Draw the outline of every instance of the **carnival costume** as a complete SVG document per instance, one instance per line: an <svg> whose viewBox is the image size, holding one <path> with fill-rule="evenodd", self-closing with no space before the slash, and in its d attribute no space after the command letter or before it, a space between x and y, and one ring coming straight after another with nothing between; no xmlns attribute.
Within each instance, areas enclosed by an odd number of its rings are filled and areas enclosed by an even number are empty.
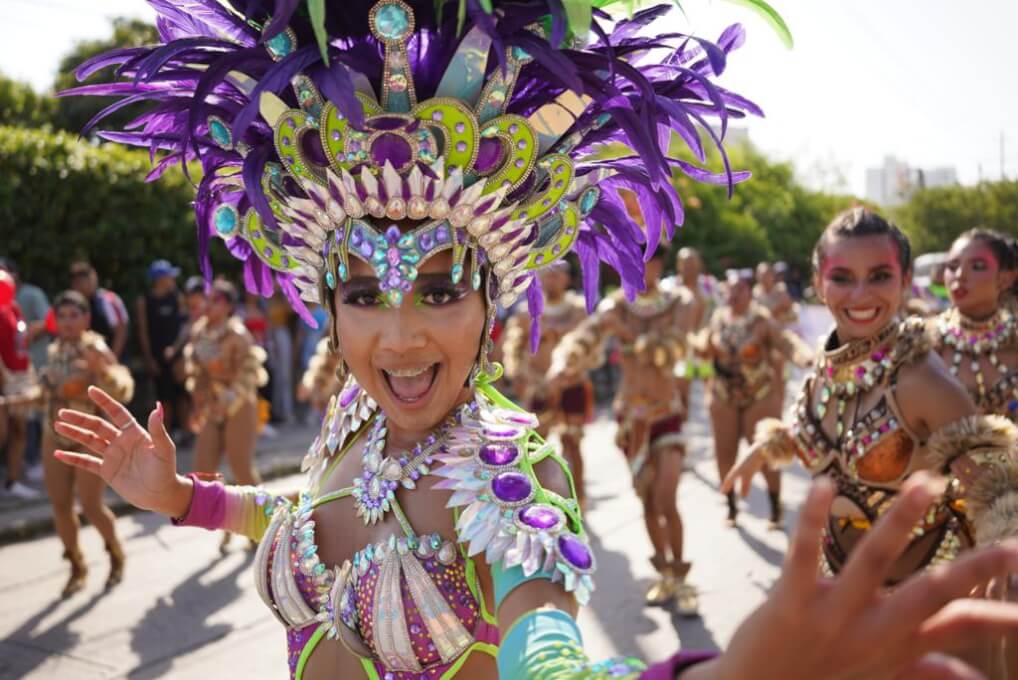
<svg viewBox="0 0 1018 680"><path fill-rule="evenodd" d="M765 459L774 465L787 463L798 457L814 476L825 475L835 483L837 497L823 537L821 568L831 575L841 571L852 547L888 509L902 483L912 472L928 468L949 477L947 491L930 507L892 573L891 583L896 583L919 571L949 560L976 543L987 544L1015 534L1018 527L1018 470L1014 462L1015 426L1000 416L970 416L936 430L926 441L910 429L903 418L896 391L899 373L904 367L925 360L932 348L923 322L918 319L895 322L873 337L845 343L834 349L835 335L830 336L799 396L791 426L771 418L759 424L755 439Z"/></svg>
<svg viewBox="0 0 1018 680"><path fill-rule="evenodd" d="M81 66L81 77L114 63L125 82L79 88L76 93L125 96L118 104L149 99L155 106L124 132L101 132L110 140L167 150L153 176L177 162L199 159L205 171L195 197L201 255L206 271L208 242L217 235L244 264L246 285L268 295L276 282L299 314L308 317L302 298L332 308L333 290L349 279L353 257L372 267L387 306L406 304L423 261L442 251L452 253L451 280L483 291L489 334L498 302L507 306L525 292L536 338L543 300L536 271L575 250L583 271L588 307L595 305L601 259L616 267L630 295L643 286L642 258L682 221L682 207L671 181L673 168L702 180L730 185L748 173L712 174L692 163L667 157L669 131L676 130L702 162L701 131L714 140L729 116L759 112L751 103L712 84L728 53L744 40L739 26L726 30L717 44L670 32L641 38L640 31L669 8L656 6L615 22L585 1L451 2L384 0L370 3L276 0L273 13L258 9L269 3L210 0L161 0L155 4L163 46L121 49ZM544 489L533 470L539 460L562 460L534 434L535 418L515 408L489 385L497 370L489 365L484 342L471 377L476 395L431 436L401 458L385 457L386 417L352 380L334 400L305 462L308 484L295 503L253 488L195 481L193 503L182 523L234 530L262 540L255 562L258 592L288 631L291 671L298 678L313 649L326 637L342 638L370 678L453 677L472 653L497 656L500 677L630 677L644 666L631 658L596 664L585 659L575 622L563 612L531 611L507 631L498 631L493 613L512 588L532 578L551 579L586 603L596 565L574 500ZM402 529L338 566L318 560L314 517L324 504L342 499L370 526L392 513ZM440 488L449 490L455 533L422 532L410 524L402 506L427 474L443 478ZM352 445L364 438L363 473L352 486L321 496L322 484ZM644 213L647 235L627 216L618 190L635 192ZM602 145L617 142L633 151L608 160L590 154ZM477 572L491 568L495 593L480 592ZM710 127L704 115L720 117L719 128Z"/></svg>
<svg viewBox="0 0 1018 680"><path fill-rule="evenodd" d="M47 363L40 375L41 398L44 409L43 436L45 455L50 455L54 448L72 448L76 443L56 433L53 426L61 409L72 409L96 416L101 412L87 394L89 385L96 385L118 400L126 402L133 398L134 382L128 369L118 362L102 336L95 332L87 330L76 340L55 339L49 344ZM85 559L78 548L67 546L63 557L70 562L71 574L61 594L66 598L84 587L88 569ZM122 580L126 557L119 542L111 539L105 547L110 557L111 567L106 586L111 587ZM105 367L99 373L92 369L98 357Z"/></svg>
<svg viewBox="0 0 1018 680"><path fill-rule="evenodd" d="M620 338L621 378L613 407L618 423L616 443L628 457L638 495L643 499L650 493L655 466L646 464L665 450L681 449L685 442L682 430L686 416L686 407L682 398L681 379L676 377L674 367L686 354L688 333L693 330L691 295L684 289L659 289L652 293L641 295L630 301L619 291L605 299L596 312L565 337L554 353L550 374L574 379L601 364L605 357L604 345L612 337ZM691 615L697 608L695 591L684 580L691 566L688 562L669 563L659 554L651 561L662 577L648 593L648 604L661 604L678 595L680 610Z"/></svg>
<svg viewBox="0 0 1018 680"><path fill-rule="evenodd" d="M207 425L219 426L246 407L255 408L258 400L258 388L266 384L268 376L263 366L266 358L264 350L256 344L241 320L233 315L220 324L211 325L207 316L196 321L191 330L190 340L184 349L187 375L186 386L194 399L195 409L193 416L198 430Z"/></svg>
<svg viewBox="0 0 1018 680"><path fill-rule="evenodd" d="M1012 310L1002 306L988 320L978 321L965 317L957 308L953 307L930 320L929 326L935 348L949 366L951 371L968 389L981 413L1002 415L1014 421L1018 419L1018 323Z"/></svg>

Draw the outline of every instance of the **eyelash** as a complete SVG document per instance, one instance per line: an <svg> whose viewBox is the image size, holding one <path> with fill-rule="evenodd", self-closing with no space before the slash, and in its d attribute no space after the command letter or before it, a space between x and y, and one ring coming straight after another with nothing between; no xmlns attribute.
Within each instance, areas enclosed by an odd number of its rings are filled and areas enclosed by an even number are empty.
<svg viewBox="0 0 1018 680"><path fill-rule="evenodd" d="M422 291L416 291L414 295L414 306L433 306L437 307L459 302L466 294L466 290L458 286L434 285ZM358 307L381 307L386 308L390 307L387 298L378 290L351 291L343 297L343 304ZM448 296L444 301L428 300L437 296Z"/></svg>
<svg viewBox="0 0 1018 680"><path fill-rule="evenodd" d="M840 285L850 285L854 280L854 278L850 276L836 274L829 277L833 283ZM884 283L892 279L892 275L887 272L877 272L870 277L870 282L875 283Z"/></svg>

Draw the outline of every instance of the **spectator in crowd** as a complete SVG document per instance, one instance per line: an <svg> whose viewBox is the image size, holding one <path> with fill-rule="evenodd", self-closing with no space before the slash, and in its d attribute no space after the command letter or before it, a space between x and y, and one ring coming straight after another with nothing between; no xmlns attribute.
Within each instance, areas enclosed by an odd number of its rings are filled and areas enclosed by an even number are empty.
<svg viewBox="0 0 1018 680"><path fill-rule="evenodd" d="M72 289L80 293L89 301L92 330L102 336L118 360L122 359L128 338L129 317L126 306L118 294L110 290L100 287L96 270L88 261L80 260L70 264L70 284Z"/></svg>
<svg viewBox="0 0 1018 680"><path fill-rule="evenodd" d="M177 407L182 389L174 377L172 367L172 356L166 352L178 338L184 323L181 295L176 283L180 270L163 258L150 264L148 275L151 289L136 300L136 321L138 325L138 337L146 372L154 384L156 397L166 410L166 421L171 428L178 428L181 424Z"/></svg>
<svg viewBox="0 0 1018 680"><path fill-rule="evenodd" d="M27 326L15 301L15 280L7 271L0 271L0 395L0 443L6 443L6 478L3 488L5 494L23 498L31 498L39 495L36 491L21 483L27 419L25 406L16 402L10 403L8 399L18 400L28 395L34 388L35 380L26 342Z"/></svg>
<svg viewBox="0 0 1018 680"><path fill-rule="evenodd" d="M27 326L25 338L34 371L38 374L44 369L47 361L47 348L50 338L46 325L46 318L50 311L49 301L43 290L39 287L21 280L18 267L14 261L8 258L0 258L0 270L6 271L13 277L16 288L16 302ZM30 406L27 410L24 477L29 481L38 482L42 481L41 449L42 413L36 408Z"/></svg>
<svg viewBox="0 0 1018 680"><path fill-rule="evenodd" d="M183 350L189 340L193 326L205 313L207 305L206 287L204 279L200 276L192 276L187 279L184 288L184 300L186 314L182 321L177 337L172 345L164 349L164 357L179 388L178 413L177 419L183 430L178 441L183 445L189 444L193 439L193 435L187 425L191 422L193 405L190 395L186 389L179 389L185 386L187 375L187 368Z"/></svg>

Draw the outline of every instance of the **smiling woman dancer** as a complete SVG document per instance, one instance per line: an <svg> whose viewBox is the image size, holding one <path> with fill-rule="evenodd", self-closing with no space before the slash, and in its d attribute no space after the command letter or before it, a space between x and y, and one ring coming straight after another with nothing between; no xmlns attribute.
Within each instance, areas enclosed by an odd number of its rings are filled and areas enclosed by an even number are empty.
<svg viewBox="0 0 1018 680"><path fill-rule="evenodd" d="M918 470L930 470L947 476L946 488L915 528L909 545L891 571L886 583L895 585L912 574L951 561L976 544L991 544L1018 534L1018 492L1014 426L1003 417L979 415L975 403L932 349L922 320L900 320L898 314L911 283L911 246L903 233L876 214L860 207L839 215L823 233L814 251L815 288L835 319L835 326L802 390L791 426L773 419L760 423L752 452L726 480L726 490L740 482L745 493L749 477L765 463L782 464L799 457L814 475L833 479L838 492L824 531L821 566L829 575L841 572L848 557L888 507L904 481ZM970 654L983 670L998 678L1007 676L994 652ZM967 254L963 247L953 251L956 264Z"/></svg>
<svg viewBox="0 0 1018 680"><path fill-rule="evenodd" d="M1014 421L1018 418L1018 324L1012 311L1002 304L1011 282L1016 264L1008 237L989 230L973 229L959 236L951 246L945 268L945 282L953 306L932 320L930 325L936 349L953 374L964 384L981 412L1005 416Z"/></svg>
<svg viewBox="0 0 1018 680"><path fill-rule="evenodd" d="M156 4L164 46L122 49L81 70L118 62L126 82L85 91L152 97L157 107L117 140L169 147L181 160L199 151L205 170L195 205L203 235L214 229L245 262L248 283L268 293L275 277L301 314L300 294L330 310L330 336L351 376L332 404L306 460L307 486L294 498L179 475L160 407L152 411L146 432L120 404L96 388L89 392L106 417L64 410L59 430L93 453L61 452L60 459L101 475L132 503L176 517L176 523L236 531L261 540L255 561L257 591L287 631L291 675L301 678L636 678L644 664L631 658L593 664L585 656L573 614L590 593L595 565L562 459L533 434L534 418L502 398L490 384L498 372L485 359L496 299L506 305L525 289L535 317L542 301L534 272L574 247L592 284L602 253L621 268L628 289L638 289L642 275L639 229L627 222L616 190L623 184L640 193L654 226L675 224L677 205L659 136L646 133L689 105L742 36L736 28L722 36L723 49L665 34L639 39L639 30L663 9L648 10L612 25L598 12L592 46L581 47L589 26L571 2L569 32L559 3L496 3L498 14L450 5L439 18L430 0L408 5L398 0L329 3L323 20L320 3L278 2L276 16L241 12L267 3L167 0ZM1016 607L976 610L963 602L959 615L943 606L985 574L1018 566L1018 549L987 549L938 579L917 579L913 590L874 604L879 619L824 615L823 622L835 635L824 657L779 652L817 624L824 597L872 600L872 574L879 575L930 491L918 483L863 552L866 573L820 590L811 569L817 525L831 494L820 487L811 501L803 534L779 590L796 616L770 602L743 628L729 655L688 668L704 655L680 655L648 673L689 678L747 677L749 667L816 677L821 668L862 673L874 666L910 670L945 664L927 653L984 631L1018 628ZM585 162L580 154L597 142L616 138L642 150L638 158ZM667 52L669 67L640 70L617 58L662 47L673 41L691 52ZM710 86L731 108L743 101ZM554 115L563 106L577 108L578 119ZM317 33L329 58L327 68L314 41ZM710 104L689 109L697 120Z"/></svg>

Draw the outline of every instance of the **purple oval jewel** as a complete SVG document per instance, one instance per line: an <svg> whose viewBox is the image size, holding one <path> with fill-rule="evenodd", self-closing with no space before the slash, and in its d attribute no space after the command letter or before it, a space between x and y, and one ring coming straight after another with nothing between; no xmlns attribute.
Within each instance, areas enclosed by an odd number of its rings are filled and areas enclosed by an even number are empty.
<svg viewBox="0 0 1018 680"><path fill-rule="evenodd" d="M515 444L509 443L484 443L479 450L479 457L486 464L494 466L503 466L511 464L518 458L519 452L518 448Z"/></svg>
<svg viewBox="0 0 1018 680"><path fill-rule="evenodd" d="M573 535L567 533L561 535L558 539L558 549L561 556L572 566L581 570L585 570L590 569L593 563L593 558L588 546Z"/></svg>
<svg viewBox="0 0 1018 680"><path fill-rule="evenodd" d="M430 232L426 232L421 235L418 241L419 246L422 251L429 251L434 244L434 235Z"/></svg>
<svg viewBox="0 0 1018 680"><path fill-rule="evenodd" d="M497 138L484 138L480 140L476 161L474 164L475 170L480 173L487 173L495 169L502 161L505 153L501 141Z"/></svg>
<svg viewBox="0 0 1018 680"><path fill-rule="evenodd" d="M371 145L370 152L373 163L380 167L388 160L397 171L404 168L412 161L413 151L409 143L399 135L391 133L383 133L376 138Z"/></svg>
<svg viewBox="0 0 1018 680"><path fill-rule="evenodd" d="M561 515L559 511L549 506L536 504L525 507L519 511L518 516L519 521L529 527L540 530L547 530L559 524L561 520Z"/></svg>
<svg viewBox="0 0 1018 680"><path fill-rule="evenodd" d="M527 475L517 472L507 471L497 475L491 482L491 490L498 499L506 503L517 503L525 501L530 495L532 490L532 483Z"/></svg>

